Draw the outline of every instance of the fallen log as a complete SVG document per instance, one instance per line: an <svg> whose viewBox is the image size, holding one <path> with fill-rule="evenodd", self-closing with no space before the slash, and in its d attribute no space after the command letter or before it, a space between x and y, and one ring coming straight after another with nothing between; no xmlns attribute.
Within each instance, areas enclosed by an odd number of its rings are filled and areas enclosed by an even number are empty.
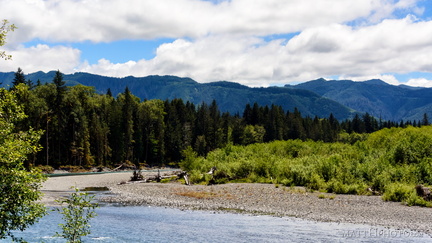
<svg viewBox="0 0 432 243"><path fill-rule="evenodd" d="M114 171L125 170L129 170L134 169L135 171L136 167L135 166L131 166L124 163L123 163L117 167L112 170Z"/></svg>

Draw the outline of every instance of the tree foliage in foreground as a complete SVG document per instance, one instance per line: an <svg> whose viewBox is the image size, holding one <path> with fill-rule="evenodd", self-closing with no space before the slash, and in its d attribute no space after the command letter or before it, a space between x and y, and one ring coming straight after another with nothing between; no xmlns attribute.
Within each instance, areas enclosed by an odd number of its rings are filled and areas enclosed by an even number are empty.
<svg viewBox="0 0 432 243"><path fill-rule="evenodd" d="M16 29L16 26L12 24L8 24L10 23L6 20L3 20L0 25L0 46L2 46L6 44L6 37L8 33L8 32L13 31ZM12 56L11 55L7 55L5 51L0 51L0 59L4 59L8 60L12 58Z"/></svg>
<svg viewBox="0 0 432 243"><path fill-rule="evenodd" d="M196 183L207 182L212 178L204 173L216 166L221 176L220 183L228 180L252 182L277 183L289 186L304 186L314 190L345 194L368 194L373 193L382 194L384 200L403 201L410 205L432 205L416 195L415 188L416 184L432 185L432 126L424 126L420 128L415 127L383 129L369 135L350 134L341 135L341 139L355 141L354 143L343 143L339 142L331 143L295 140L285 141L279 141L263 144L254 144L246 146L227 146L209 153L206 158L200 157L193 153L186 154L186 159L180 164L191 172L191 180Z"/></svg>
<svg viewBox="0 0 432 243"><path fill-rule="evenodd" d="M38 141L42 132L31 129L27 131L17 131L14 124L20 122L26 117L21 106L17 103L17 99L14 92L10 92L2 88L0 91L0 196L0 240L9 236L13 238L12 230L23 230L38 221L45 213L45 206L37 202L41 197L39 190L44 179L43 175L38 170L25 168L24 163L29 155L33 154L40 150ZM25 85L18 85L17 89L26 89Z"/></svg>
<svg viewBox="0 0 432 243"><path fill-rule="evenodd" d="M75 188L75 192L72 193L70 197L63 200L57 201L67 206L56 210L60 212L63 216L64 223L59 225L62 229L61 233L56 232L56 236L64 237L69 243L78 243L82 242L82 237L90 234L90 219L96 216L95 209L99 205L91 203L95 196L90 196L85 192L79 192L78 188Z"/></svg>

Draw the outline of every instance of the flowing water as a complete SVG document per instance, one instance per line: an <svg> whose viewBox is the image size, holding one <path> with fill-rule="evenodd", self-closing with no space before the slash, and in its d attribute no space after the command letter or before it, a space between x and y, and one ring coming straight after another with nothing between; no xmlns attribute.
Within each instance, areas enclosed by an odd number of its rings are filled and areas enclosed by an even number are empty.
<svg viewBox="0 0 432 243"><path fill-rule="evenodd" d="M91 221L92 226L90 235L84 238L84 242L173 242L177 243L184 242L432 242L432 238L425 234L404 230L400 230L356 224L344 224L317 222L293 218L281 218L269 216L256 216L226 213L217 213L205 211L185 211L169 208L142 206L124 206L104 205L97 209L98 216ZM29 242L65 242L64 239L52 237L59 229L58 224L62 222L61 215L56 212L53 212L41 219L39 223L22 232L16 232L16 235ZM8 239L0 242L9 242Z"/></svg>

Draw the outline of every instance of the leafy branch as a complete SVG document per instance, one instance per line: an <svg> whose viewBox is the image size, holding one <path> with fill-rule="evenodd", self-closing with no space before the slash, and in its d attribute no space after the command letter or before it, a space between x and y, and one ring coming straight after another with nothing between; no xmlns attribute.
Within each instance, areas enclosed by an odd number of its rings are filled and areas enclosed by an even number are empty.
<svg viewBox="0 0 432 243"><path fill-rule="evenodd" d="M2 46L6 44L6 39L7 33L13 31L17 28L15 25L11 24L10 25L8 20L3 20L0 26L0 46ZM0 58L2 59L9 60L13 57L11 55L7 55L5 51L0 51Z"/></svg>
<svg viewBox="0 0 432 243"><path fill-rule="evenodd" d="M61 233L57 232L55 236L65 238L67 242L76 243L82 242L81 236L82 237L90 234L90 220L97 215L94 210L99 206L96 204L92 203L94 196L89 196L89 194L85 192L79 192L79 189L75 187L75 192L68 198L61 200L56 201L62 204L67 204L66 207L54 209L64 215L63 216L64 224L58 224L62 229Z"/></svg>

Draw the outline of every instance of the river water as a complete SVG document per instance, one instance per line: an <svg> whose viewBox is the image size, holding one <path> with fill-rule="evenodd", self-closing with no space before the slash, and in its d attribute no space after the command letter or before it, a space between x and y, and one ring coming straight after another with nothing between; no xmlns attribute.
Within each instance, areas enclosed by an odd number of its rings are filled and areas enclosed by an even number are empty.
<svg viewBox="0 0 432 243"><path fill-rule="evenodd" d="M84 237L84 242L173 242L177 243L186 242L307 242L432 242L432 238L425 234L409 231L355 224L345 224L317 222L293 218L281 218L269 216L256 216L226 213L219 213L204 211L185 211L169 208L142 206L124 206L104 205L96 210L98 215L91 222L91 235ZM61 215L56 212L52 212L40 220L40 222L23 232L15 232L15 235L20 237L29 242L65 242L64 239L52 237L59 229L58 224L62 222ZM9 242L7 239L0 242Z"/></svg>

